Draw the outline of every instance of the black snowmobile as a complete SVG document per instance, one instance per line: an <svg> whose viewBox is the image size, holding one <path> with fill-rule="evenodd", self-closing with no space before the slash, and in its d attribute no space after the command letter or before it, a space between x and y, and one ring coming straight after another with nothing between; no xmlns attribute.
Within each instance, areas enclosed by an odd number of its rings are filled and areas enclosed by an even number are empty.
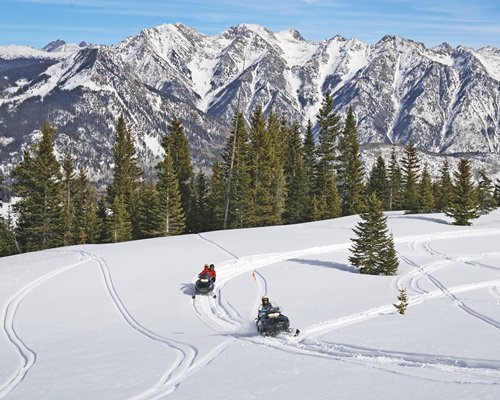
<svg viewBox="0 0 500 400"><path fill-rule="evenodd" d="M257 316L256 321L256 326L259 333L265 336L274 336L280 333L286 332L287 333L291 333L290 324L289 318L281 313L280 307L272 307L265 309L260 309ZM299 330L297 329L294 334L296 337L299 333Z"/></svg>
<svg viewBox="0 0 500 400"><path fill-rule="evenodd" d="M195 284L195 291L192 296L193 300L197 294L208 295L212 295L215 299L216 295L213 293L215 281L214 280L210 275L204 274L199 274L198 279Z"/></svg>

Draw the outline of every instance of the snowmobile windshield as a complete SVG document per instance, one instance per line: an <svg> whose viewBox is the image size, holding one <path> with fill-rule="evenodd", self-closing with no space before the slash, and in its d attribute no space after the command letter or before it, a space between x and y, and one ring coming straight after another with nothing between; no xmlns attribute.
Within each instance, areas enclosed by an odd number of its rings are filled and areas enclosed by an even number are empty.
<svg viewBox="0 0 500 400"><path fill-rule="evenodd" d="M201 274L200 273L199 278L202 282L208 282L211 278L211 276L207 274Z"/></svg>

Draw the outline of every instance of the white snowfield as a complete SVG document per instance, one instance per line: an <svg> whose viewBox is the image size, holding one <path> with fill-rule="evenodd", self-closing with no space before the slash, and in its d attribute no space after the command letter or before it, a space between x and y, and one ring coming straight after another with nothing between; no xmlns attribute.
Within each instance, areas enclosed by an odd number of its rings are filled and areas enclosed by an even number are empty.
<svg viewBox="0 0 500 400"><path fill-rule="evenodd" d="M348 262L353 227L359 220L357 216L297 225L214 232L109 245L86 245L43 251L0 259L0 301L1 313L0 358L0 398L13 399L219 399L364 399L451 399L500 399L500 209L475 221L472 227L455 227L443 214L410 215L388 213L388 222L395 239L400 262L398 276L362 276ZM260 337L256 332L254 319L262 295L267 294L302 332L297 336ZM191 299L196 278L204 263L215 263L217 272L216 298L201 295ZM410 303L405 315L399 315L393 306L401 287L407 288Z"/></svg>

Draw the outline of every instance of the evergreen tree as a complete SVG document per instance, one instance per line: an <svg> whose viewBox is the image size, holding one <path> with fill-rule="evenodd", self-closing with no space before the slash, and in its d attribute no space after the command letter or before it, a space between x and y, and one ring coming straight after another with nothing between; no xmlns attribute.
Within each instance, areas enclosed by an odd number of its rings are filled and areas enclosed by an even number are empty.
<svg viewBox="0 0 500 400"><path fill-rule="evenodd" d="M141 239L161 236L161 230L160 207L160 198L153 182L150 181L140 183L138 210L138 234Z"/></svg>
<svg viewBox="0 0 500 400"><path fill-rule="evenodd" d="M387 220L382 211L382 206L380 201L373 192L367 197L360 215L362 220L353 230L357 237L352 239L353 244L350 250L353 255L349 257L349 261L364 274L378 275L382 274L387 275L392 275L396 274L399 263L397 258L392 235L388 235Z"/></svg>
<svg viewBox="0 0 500 400"><path fill-rule="evenodd" d="M375 193L381 202L383 210L390 210L390 184L387 175L387 171L384 159L381 155L379 155L370 173L367 186L368 194Z"/></svg>
<svg viewBox="0 0 500 400"><path fill-rule="evenodd" d="M427 164L425 164L421 175L421 179L419 185L419 193L418 197L419 201L419 212L424 213L430 213L435 211L435 203L433 191L433 186L431 178L428 169Z"/></svg>
<svg viewBox="0 0 500 400"><path fill-rule="evenodd" d="M313 129L312 125L311 120L308 120L303 145L304 172L308 190L308 195L309 199L312 199L315 192L315 183L316 181L315 176L316 154L316 148L314 140ZM309 221L313 219L313 202L309 200L307 207L307 220Z"/></svg>
<svg viewBox="0 0 500 400"><path fill-rule="evenodd" d="M494 196L494 189L493 181L486 175L486 171L483 169L479 169L479 181L477 189L479 208L480 214L487 214L491 211L496 208L496 202Z"/></svg>
<svg viewBox="0 0 500 400"><path fill-rule="evenodd" d="M78 175L75 179L74 186L74 193L72 201L74 213L73 218L73 228L72 237L75 239L75 243L96 243L100 242L100 236L101 224L98 212L97 194L95 190L91 185L82 167L80 167Z"/></svg>
<svg viewBox="0 0 500 400"><path fill-rule="evenodd" d="M445 157L442 164L440 171L440 177L437 185L436 186L436 198L435 196L436 203L436 207L437 211L444 211L448 207L450 199L452 194L453 186L452 180L450 175L450 171L449 162L447 157Z"/></svg>
<svg viewBox="0 0 500 400"><path fill-rule="evenodd" d="M224 183L223 213L222 228L242 228L251 226L252 218L254 214L253 201L252 177L251 172L252 164L250 158L250 148L248 134L242 113L238 113L234 118L233 129L229 137L224 151L222 155L222 161L220 165L220 180Z"/></svg>
<svg viewBox="0 0 500 400"><path fill-rule="evenodd" d="M203 171L199 170L195 176L193 192L194 196L193 197L193 232L203 232L209 230L211 225L210 216L209 189L207 179Z"/></svg>
<svg viewBox="0 0 500 400"><path fill-rule="evenodd" d="M267 125L262 115L262 111L260 106L258 106L252 116L250 126L250 150L253 204L250 220L250 226L268 226L282 223L282 215L283 211L285 183L283 173L283 160L281 156L281 144L279 143L280 131L280 126L276 116L272 113L268 116Z"/></svg>
<svg viewBox="0 0 500 400"><path fill-rule="evenodd" d="M319 126L319 143L317 149L317 162L315 167L316 187L315 189L313 218L317 220L339 217L341 213L340 199L337 187L337 181L334 169L336 160L336 150L340 128L339 124L340 118L333 110L333 101L328 93L325 94L317 117Z"/></svg>
<svg viewBox="0 0 500 400"><path fill-rule="evenodd" d="M96 243L105 243L109 242L110 237L108 235L108 229L109 223L108 219L110 211L107 204L106 198L107 196L103 195L98 198L97 214L98 222L97 227L98 231Z"/></svg>
<svg viewBox="0 0 500 400"><path fill-rule="evenodd" d="M15 235L11 219L6 219L0 215L0 257L8 256L17 253L17 247L15 239ZM0 171L0 188L3 183L3 176ZM0 196L0 207L2 207L2 202Z"/></svg>
<svg viewBox="0 0 500 400"><path fill-rule="evenodd" d="M418 182L420 165L419 164L419 159L415 145L410 141L404 149L404 154L401 162L402 166L402 176L404 192L404 206L408 213L418 213L419 209Z"/></svg>
<svg viewBox="0 0 500 400"><path fill-rule="evenodd" d="M407 295L406 288L403 288L399 290L399 294L397 298L399 302L400 303L394 304L393 304L396 309L398 310L399 314L403 315L405 312L409 304Z"/></svg>
<svg viewBox="0 0 500 400"><path fill-rule="evenodd" d="M303 222L307 221L309 216L308 209L310 201L309 196L309 188L306 178L301 137L299 124L295 123L288 127L287 149L284 168L286 183L287 193L285 201L284 222L290 224Z"/></svg>
<svg viewBox="0 0 500 400"><path fill-rule="evenodd" d="M403 208L404 200L404 193L402 185L402 176L400 167L397 159L396 152L396 147L393 145L391 153L389 166L388 170L389 186L389 210L400 210Z"/></svg>
<svg viewBox="0 0 500 400"><path fill-rule="evenodd" d="M183 127L179 119L174 115L168 127L168 134L162 139L162 146L165 152L169 151L171 155L173 163L173 168L174 172L177 177L179 190L181 197L181 206L186 216L187 230L192 231L191 213L192 197L192 182L194 175L191 156L189 150L189 143Z"/></svg>
<svg viewBox="0 0 500 400"><path fill-rule="evenodd" d="M358 136L355 118L351 107L349 107L348 113L346 118L345 127L339 141L339 153L337 171L338 169L338 183L342 206L342 215L348 215L356 214L359 210L362 202L362 195L364 190L363 177L363 170L359 148Z"/></svg>
<svg viewBox="0 0 500 400"><path fill-rule="evenodd" d="M211 215L211 219L209 221L208 230L219 230L224 228L223 224L225 212L227 183L226 178L226 171L224 171L224 166L221 160L216 160L212 166L212 175L210 178L208 186L208 203L209 215Z"/></svg>
<svg viewBox="0 0 500 400"><path fill-rule="evenodd" d="M61 167L54 154L53 136L56 129L46 120L42 128L42 139L35 147L32 156L29 151L24 151L24 160L12 170L12 176L14 183L13 187L15 194L21 198L14 206L14 210L18 213L17 226L17 235L19 244L22 251L32 251L60 246L64 244L64 235L65 227L64 220L63 193Z"/></svg>
<svg viewBox="0 0 500 400"><path fill-rule="evenodd" d="M496 199L496 206L499 207L500 207L500 179L497 179L497 181L495 185L494 196L495 201Z"/></svg>
<svg viewBox="0 0 500 400"><path fill-rule="evenodd" d="M5 218L0 215L0 257L8 256L13 255L18 253L17 243L15 236L15 232L11 218Z"/></svg>
<svg viewBox="0 0 500 400"><path fill-rule="evenodd" d="M159 201L160 231L162 236L178 235L184 232L186 228L185 221L185 215L182 207L178 179L174 171L173 163L173 159L170 153L170 148L165 154L163 161L159 163L157 167L158 173L157 191L159 195Z"/></svg>
<svg viewBox="0 0 500 400"><path fill-rule="evenodd" d="M470 161L462 157L459 162L457 170L454 174L454 181L452 194L448 208L445 210L445 214L453 218L455 225L471 225L471 220L479 217L477 192L472 181L472 177Z"/></svg>
<svg viewBox="0 0 500 400"><path fill-rule="evenodd" d="M75 213L74 202L75 180L76 174L75 176L74 164L71 155L67 153L63 161L62 166L63 174L62 181L64 197L64 245L70 245L78 243L77 238L74 234L74 223Z"/></svg>
<svg viewBox="0 0 500 400"><path fill-rule="evenodd" d="M120 194L115 196L111 205L112 212L107 216L107 235L108 241L114 243L132 240L132 225L130 216L127 207L124 194Z"/></svg>
<svg viewBox="0 0 500 400"><path fill-rule="evenodd" d="M126 215L130 218L129 223L123 225L132 227L131 238L137 230L136 211L138 200L138 191L139 179L142 173L137 163L135 148L132 139L130 129L127 128L123 114L120 114L116 127L116 141L114 149L114 166L112 183L107 187L108 195L108 202L113 213L118 212L112 208L116 205L121 207L123 202L127 211ZM121 196L120 201L115 201L116 196ZM107 238L113 241L113 238Z"/></svg>

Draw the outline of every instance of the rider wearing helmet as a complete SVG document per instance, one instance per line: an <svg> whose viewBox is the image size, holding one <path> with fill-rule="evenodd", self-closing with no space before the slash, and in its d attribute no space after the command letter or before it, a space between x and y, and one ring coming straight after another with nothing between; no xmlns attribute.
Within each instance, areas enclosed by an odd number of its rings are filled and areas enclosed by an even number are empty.
<svg viewBox="0 0 500 400"><path fill-rule="evenodd" d="M203 271L198 275L206 275L210 276L213 281L215 282L216 278L216 273L214 264L210 264L210 267L207 263L206 265L205 263Z"/></svg>

